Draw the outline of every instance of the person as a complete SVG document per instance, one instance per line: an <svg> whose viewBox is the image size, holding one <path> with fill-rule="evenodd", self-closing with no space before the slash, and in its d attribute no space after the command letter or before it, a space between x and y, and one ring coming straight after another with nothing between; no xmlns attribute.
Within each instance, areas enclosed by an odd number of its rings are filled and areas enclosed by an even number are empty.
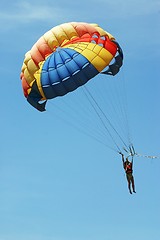
<svg viewBox="0 0 160 240"><path fill-rule="evenodd" d="M128 183L128 187L130 194L132 194L131 187L132 184L132 189L134 193L136 193L135 188L133 173L133 156L132 159L131 163L128 159L127 157L125 161L124 155L124 153L123 155L120 151L120 153L122 157L123 166L125 170L126 176Z"/></svg>

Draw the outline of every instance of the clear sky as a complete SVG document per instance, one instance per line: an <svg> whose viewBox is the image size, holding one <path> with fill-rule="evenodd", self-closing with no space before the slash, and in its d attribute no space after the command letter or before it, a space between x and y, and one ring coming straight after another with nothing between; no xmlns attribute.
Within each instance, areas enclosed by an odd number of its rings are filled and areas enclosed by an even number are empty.
<svg viewBox="0 0 160 240"><path fill-rule="evenodd" d="M160 65L160 0L118 0L114 1L102 0L60 1L44 0L21 1L17 0L8 2L0 0L0 49L1 59L0 63L1 103L0 129L1 135L0 170L0 240L128 240L160 240L160 189L159 185L160 165L160 158L152 159L141 157L134 157L134 174L137 193L130 195L127 188L127 184L120 156L116 152L100 143L89 136L89 128L93 125L92 132L96 138L98 126L96 118L90 118L89 125L86 119L84 125L80 123L86 115L82 108L87 104L83 94L78 92L71 95L73 99L68 96L64 102L51 100L48 104L46 112L40 113L29 105L23 95L20 78L20 74L25 52L29 50L42 34L59 24L72 21L80 21L92 23L96 23L116 37L124 52L124 64L122 70L116 78L114 84L125 81L125 92L117 91L122 96L127 95L124 102L127 106L127 117L130 128L129 133L136 150L139 154L160 156L160 111L159 107L160 95L159 69ZM107 104L108 94L105 94L107 113L110 114ZM94 89L94 85L87 83L88 88ZM115 147L111 140L108 140L109 145ZM105 84L111 82L107 76ZM68 100L72 103L71 107L67 106ZM77 131L77 126L84 129ZM112 122L116 118L111 118Z"/></svg>

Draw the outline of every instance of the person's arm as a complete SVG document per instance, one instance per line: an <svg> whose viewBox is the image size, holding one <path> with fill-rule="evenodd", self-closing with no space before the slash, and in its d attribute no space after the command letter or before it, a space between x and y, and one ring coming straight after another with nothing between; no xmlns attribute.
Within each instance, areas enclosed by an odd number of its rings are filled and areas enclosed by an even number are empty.
<svg viewBox="0 0 160 240"><path fill-rule="evenodd" d="M132 160L131 162L132 166L132 170L133 168L133 157L132 155Z"/></svg>
<svg viewBox="0 0 160 240"><path fill-rule="evenodd" d="M124 154L120 152L118 153L122 156L122 160L124 164Z"/></svg>
<svg viewBox="0 0 160 240"><path fill-rule="evenodd" d="M122 156L122 160L124 168L125 168L125 165L124 154L120 152L118 153Z"/></svg>

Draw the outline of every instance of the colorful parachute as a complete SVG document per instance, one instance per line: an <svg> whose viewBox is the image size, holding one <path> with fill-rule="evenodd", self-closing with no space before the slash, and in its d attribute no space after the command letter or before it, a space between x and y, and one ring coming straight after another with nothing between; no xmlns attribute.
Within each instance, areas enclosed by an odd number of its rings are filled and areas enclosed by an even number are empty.
<svg viewBox="0 0 160 240"><path fill-rule="evenodd" d="M86 83L95 76L100 73L114 75L117 73L122 65L123 59L123 54L119 45L115 40L113 36L101 28L96 24L91 24L80 22L71 22L62 24L53 28L42 36L33 46L30 51L27 52L23 63L20 77L22 81L22 85L25 97L26 97L28 102L39 111L45 111L46 100L65 95ZM113 58L116 60L110 65L109 65Z"/></svg>

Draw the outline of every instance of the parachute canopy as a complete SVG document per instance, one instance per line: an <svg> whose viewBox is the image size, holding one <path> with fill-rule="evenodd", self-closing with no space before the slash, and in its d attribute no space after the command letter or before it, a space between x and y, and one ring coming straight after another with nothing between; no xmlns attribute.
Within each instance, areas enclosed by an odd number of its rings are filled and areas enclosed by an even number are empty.
<svg viewBox="0 0 160 240"><path fill-rule="evenodd" d="M80 22L73 22L69 23L65 23L58 26L54 27L42 36L25 55L24 61L22 67L20 77L21 78L24 95L29 103L39 111L45 111L46 100L59 96L63 96L68 93L75 90L86 83L95 76L100 73L112 75L116 75L122 65L123 55L121 48L113 36L101 28L96 24L91 24ZM114 63L110 64L115 57Z"/></svg>

